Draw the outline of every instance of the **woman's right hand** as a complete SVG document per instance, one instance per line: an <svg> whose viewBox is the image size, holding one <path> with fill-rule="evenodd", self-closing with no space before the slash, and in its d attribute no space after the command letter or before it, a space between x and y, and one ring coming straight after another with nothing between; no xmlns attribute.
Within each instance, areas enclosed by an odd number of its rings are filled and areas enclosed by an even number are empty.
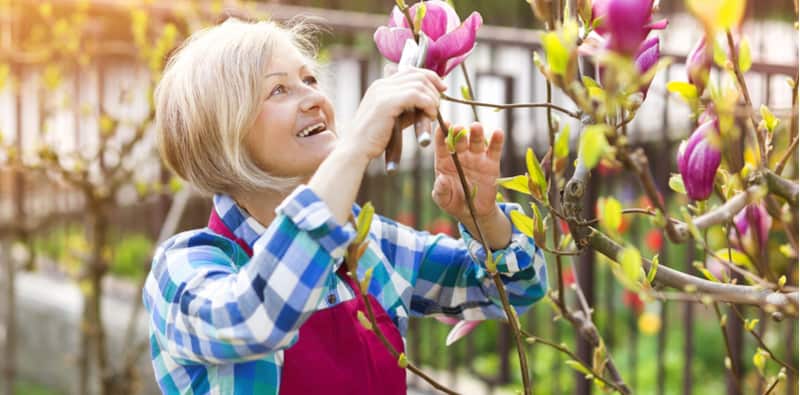
<svg viewBox="0 0 800 395"><path fill-rule="evenodd" d="M446 86L440 77L430 70L417 68L409 68L377 80L368 88L356 112L351 129L341 142L347 145L348 149L363 153L371 160L383 153L390 139L395 121L404 111L417 109L422 111L424 115L432 120L436 119L440 96L440 92L446 91ZM401 120L403 128L415 120L410 117ZM413 114L413 110L408 113Z"/></svg>

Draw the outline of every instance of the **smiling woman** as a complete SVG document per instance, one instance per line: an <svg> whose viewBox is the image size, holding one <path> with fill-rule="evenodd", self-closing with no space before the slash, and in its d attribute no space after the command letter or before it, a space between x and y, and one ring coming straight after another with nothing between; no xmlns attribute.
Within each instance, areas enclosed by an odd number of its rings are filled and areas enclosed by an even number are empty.
<svg viewBox="0 0 800 395"><path fill-rule="evenodd" d="M474 321L504 317L498 291L482 264L491 252L514 305L520 313L545 294L547 277L542 253L529 238L511 226L508 216L520 206L496 203L494 191L503 143L503 131L493 131L487 144L481 124L470 125L468 138L455 145L465 173L478 190L474 198L478 222L487 236L488 253L470 234L471 226L460 226L462 239L418 231L375 214L355 274L361 279L369 271L368 297L358 298L358 287L343 264L345 252L357 235L348 218L360 214L355 198L368 163L385 151L396 120L406 111L431 119L437 115L440 94L446 87L439 76L430 70L411 68L375 81L367 90L346 131L338 129L332 103L317 84L313 49L303 24L287 28L268 22L248 23L232 19L191 36L169 62L156 91L156 130L164 160L177 174L206 193L214 194L208 227L180 233L161 244L156 253L144 289L144 304L149 314L153 371L164 393L287 394L406 394L405 371L376 335L356 319L368 309L376 315L376 325L394 349L401 352L410 315L442 315ZM444 211L460 220L467 219L466 199L460 189L442 129L435 135L436 183L431 197Z"/></svg>
<svg viewBox="0 0 800 395"><path fill-rule="evenodd" d="M285 30L270 22L246 23L232 19L220 25L194 34L170 60L155 94L156 107L156 125L162 156L173 171L205 193L212 194L219 191L252 190L270 189L286 193L302 181L296 176L278 175L267 167L259 166L257 153L248 151L247 147L277 146L277 144L240 144L243 140L269 137L253 129L266 129L265 112L269 112L265 101L275 101L267 84L274 84L276 77L263 77L267 70L294 66L292 76L297 79L299 71L294 63L306 62L308 73L316 67L313 58L314 48L309 38L313 27L303 24L297 24ZM270 62L272 52L290 55ZM273 117L269 122L279 122ZM229 45L232 40L238 45Z"/></svg>

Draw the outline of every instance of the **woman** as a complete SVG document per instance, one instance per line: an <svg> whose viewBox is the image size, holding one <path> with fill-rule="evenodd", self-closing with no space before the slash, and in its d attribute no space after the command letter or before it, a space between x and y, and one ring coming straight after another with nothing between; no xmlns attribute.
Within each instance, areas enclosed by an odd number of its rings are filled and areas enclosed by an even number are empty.
<svg viewBox="0 0 800 395"><path fill-rule="evenodd" d="M359 213L354 201L368 163L386 149L394 122L406 109L418 109L434 120L444 83L434 72L413 68L378 80L370 86L348 127L338 128L331 102L317 85L312 47L303 26L284 28L270 22L248 23L232 19L191 36L172 57L155 92L157 132L163 159L179 176L203 192L215 195L208 227L177 234L158 247L145 287L144 305L149 313L153 368L163 393L280 394L405 394L405 371L372 333L361 326L356 317L365 308L343 268L343 255L356 233L348 218ZM379 326L396 349L401 352L409 315L441 314L468 320L505 317L496 290L481 264L485 256L482 246L470 236L475 233L441 129L435 135L437 179L431 197L445 211L461 221L462 240L417 231L375 215L368 236L369 247L358 263L359 278L372 268L368 292ZM543 296L547 287L544 259L533 241L512 228L507 214L519 206L494 203L503 133L495 130L486 146L481 124L472 124L469 137L456 146L470 182L478 186L474 206L514 306L520 313Z"/></svg>

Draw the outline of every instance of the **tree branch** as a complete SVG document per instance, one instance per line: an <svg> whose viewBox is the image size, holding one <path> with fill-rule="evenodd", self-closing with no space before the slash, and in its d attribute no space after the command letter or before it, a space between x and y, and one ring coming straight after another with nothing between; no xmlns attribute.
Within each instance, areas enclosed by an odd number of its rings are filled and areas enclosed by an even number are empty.
<svg viewBox="0 0 800 395"><path fill-rule="evenodd" d="M717 301L740 304L757 305L768 311L782 310L793 316L797 316L798 296L797 292L785 293L763 289L762 287L728 284L709 281L672 269L662 264L657 269L654 280L669 287L687 291L704 293L709 295ZM590 238L591 246L596 250L611 259L616 260L617 255L622 251L622 247L599 231L592 231ZM652 263L647 259L642 258L644 270L649 271Z"/></svg>
<svg viewBox="0 0 800 395"><path fill-rule="evenodd" d="M490 103L471 100L460 99L443 94L442 93L441 98L448 101L475 106L487 107L499 109L530 108L547 108L556 110L576 119L580 119L580 115L576 111L572 111L551 103L523 103L501 104Z"/></svg>

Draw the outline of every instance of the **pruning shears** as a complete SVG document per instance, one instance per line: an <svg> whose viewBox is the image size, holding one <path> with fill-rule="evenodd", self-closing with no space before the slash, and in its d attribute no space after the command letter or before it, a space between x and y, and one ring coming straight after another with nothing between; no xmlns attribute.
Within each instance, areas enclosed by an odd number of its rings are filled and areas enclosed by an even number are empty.
<svg viewBox="0 0 800 395"><path fill-rule="evenodd" d="M402 130L401 119L410 115L413 116L415 132L418 144L422 147L429 145L431 140L430 125L422 114L420 110L412 110L413 113L405 112L396 119L390 139L385 152L386 172L393 175L396 172L402 152ZM419 44L410 38L405 43L398 66L398 71L404 70L411 66L419 68L423 67L425 63L428 48L429 40L424 33L420 33L419 38Z"/></svg>

